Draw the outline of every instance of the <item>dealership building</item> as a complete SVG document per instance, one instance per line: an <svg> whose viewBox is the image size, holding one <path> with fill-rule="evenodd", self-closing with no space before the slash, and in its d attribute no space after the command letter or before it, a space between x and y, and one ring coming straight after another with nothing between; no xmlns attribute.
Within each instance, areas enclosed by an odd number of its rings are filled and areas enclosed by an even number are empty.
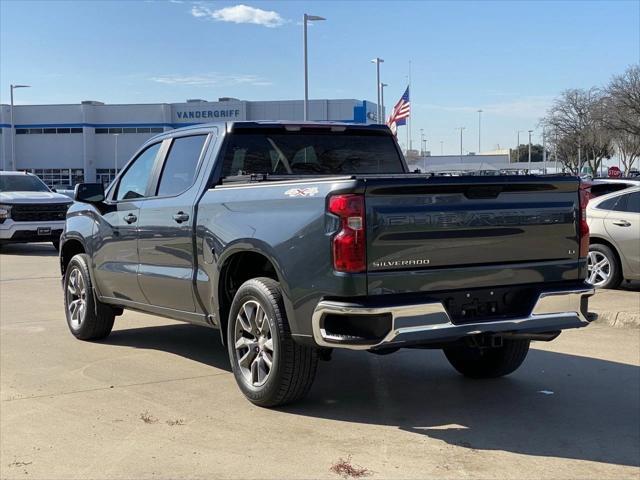
<svg viewBox="0 0 640 480"><path fill-rule="evenodd" d="M201 100L189 100L183 103L136 104L106 104L96 101L84 101L79 104L51 105L14 105L15 150L12 154L10 105L0 105L0 168L4 170L25 170L36 174L51 186L73 185L81 181L109 183L118 168L122 168L140 146L153 135L184 126L217 121L303 120L303 101L245 101L232 98L221 98L216 102ZM311 100L309 104L309 119L315 121L324 120L346 122L371 123L376 121L376 103L351 99Z"/></svg>

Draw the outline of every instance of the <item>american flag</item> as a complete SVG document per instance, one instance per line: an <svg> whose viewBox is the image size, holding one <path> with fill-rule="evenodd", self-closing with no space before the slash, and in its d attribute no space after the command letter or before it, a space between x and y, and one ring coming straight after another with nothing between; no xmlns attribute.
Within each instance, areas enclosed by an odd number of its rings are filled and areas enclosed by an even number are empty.
<svg viewBox="0 0 640 480"><path fill-rule="evenodd" d="M407 87L404 93L400 99L394 107L387 123L388 127L389 126L395 135L397 126L405 125L407 121L406 119L410 116L410 108L409 87Z"/></svg>

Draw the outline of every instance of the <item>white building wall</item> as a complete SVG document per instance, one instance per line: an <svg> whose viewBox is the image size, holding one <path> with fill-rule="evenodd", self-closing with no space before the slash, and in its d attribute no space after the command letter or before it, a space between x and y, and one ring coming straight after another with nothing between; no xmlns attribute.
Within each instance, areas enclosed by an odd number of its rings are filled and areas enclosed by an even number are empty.
<svg viewBox="0 0 640 480"><path fill-rule="evenodd" d="M83 176L85 181L95 181L98 176L112 175L117 162L117 167L121 169L146 140L159 132L194 124L220 121L265 120L286 120L299 121L303 119L303 104L302 100L251 102L231 99L217 102L191 102L168 104L123 104L106 105L99 102L84 102L80 104L58 105L19 105L14 107L16 130L15 141L15 165L10 165L11 147L10 106L0 104L0 168L8 170L19 169L30 169L53 175L57 171L68 170ZM375 103L361 101L352 99L324 100L315 99L309 101L309 117L313 122L322 120L372 122L371 112L375 112ZM44 133L44 128L52 130L57 133ZM61 133L73 128L75 133ZM152 127L155 131L139 132Z"/></svg>

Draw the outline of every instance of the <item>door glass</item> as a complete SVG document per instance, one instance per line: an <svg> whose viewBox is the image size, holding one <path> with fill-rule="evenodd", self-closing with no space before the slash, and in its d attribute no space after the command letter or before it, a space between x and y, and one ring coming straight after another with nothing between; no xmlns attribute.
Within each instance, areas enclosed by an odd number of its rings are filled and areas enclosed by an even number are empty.
<svg viewBox="0 0 640 480"><path fill-rule="evenodd" d="M192 185L195 178L198 163L206 137L206 135L197 135L193 136L174 138L162 171L157 194L160 196L165 196L176 195L182 193Z"/></svg>
<svg viewBox="0 0 640 480"><path fill-rule="evenodd" d="M620 199L620 196L616 196L616 197L608 199L599 203L597 206L598 209L605 210L615 210L615 208L617 204Z"/></svg>
<svg viewBox="0 0 640 480"><path fill-rule="evenodd" d="M146 196L146 190L149 179L152 173L154 162L160 148L161 143L156 143L145 150L137 157L121 178L116 195L116 200L122 200L140 198Z"/></svg>
<svg viewBox="0 0 640 480"><path fill-rule="evenodd" d="M640 213L640 192L636 192L625 195L626 199L626 202L622 211L633 213Z"/></svg>

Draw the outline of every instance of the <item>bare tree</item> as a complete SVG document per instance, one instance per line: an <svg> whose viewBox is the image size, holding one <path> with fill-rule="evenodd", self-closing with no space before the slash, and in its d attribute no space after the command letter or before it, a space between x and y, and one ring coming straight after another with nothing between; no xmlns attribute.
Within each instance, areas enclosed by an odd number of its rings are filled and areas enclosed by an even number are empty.
<svg viewBox="0 0 640 480"><path fill-rule="evenodd" d="M600 89L592 88L588 90L574 89L565 91L555 101L541 122L548 131L551 145L556 152L563 165L573 173L577 173L581 165L588 165L594 174L599 170L602 160L612 156L613 151L610 131L605 127L602 117L602 103L604 97Z"/></svg>
<svg viewBox="0 0 640 480"><path fill-rule="evenodd" d="M626 175L631 170L635 162L640 156L640 66L635 65L628 68L624 74L614 77L606 89L601 105L600 114L603 123L611 136L614 145L623 165Z"/></svg>
<svg viewBox="0 0 640 480"><path fill-rule="evenodd" d="M633 65L626 70L624 74L614 77L606 89L606 114L604 119L607 126L614 130L621 130L636 136L640 136L640 65Z"/></svg>

